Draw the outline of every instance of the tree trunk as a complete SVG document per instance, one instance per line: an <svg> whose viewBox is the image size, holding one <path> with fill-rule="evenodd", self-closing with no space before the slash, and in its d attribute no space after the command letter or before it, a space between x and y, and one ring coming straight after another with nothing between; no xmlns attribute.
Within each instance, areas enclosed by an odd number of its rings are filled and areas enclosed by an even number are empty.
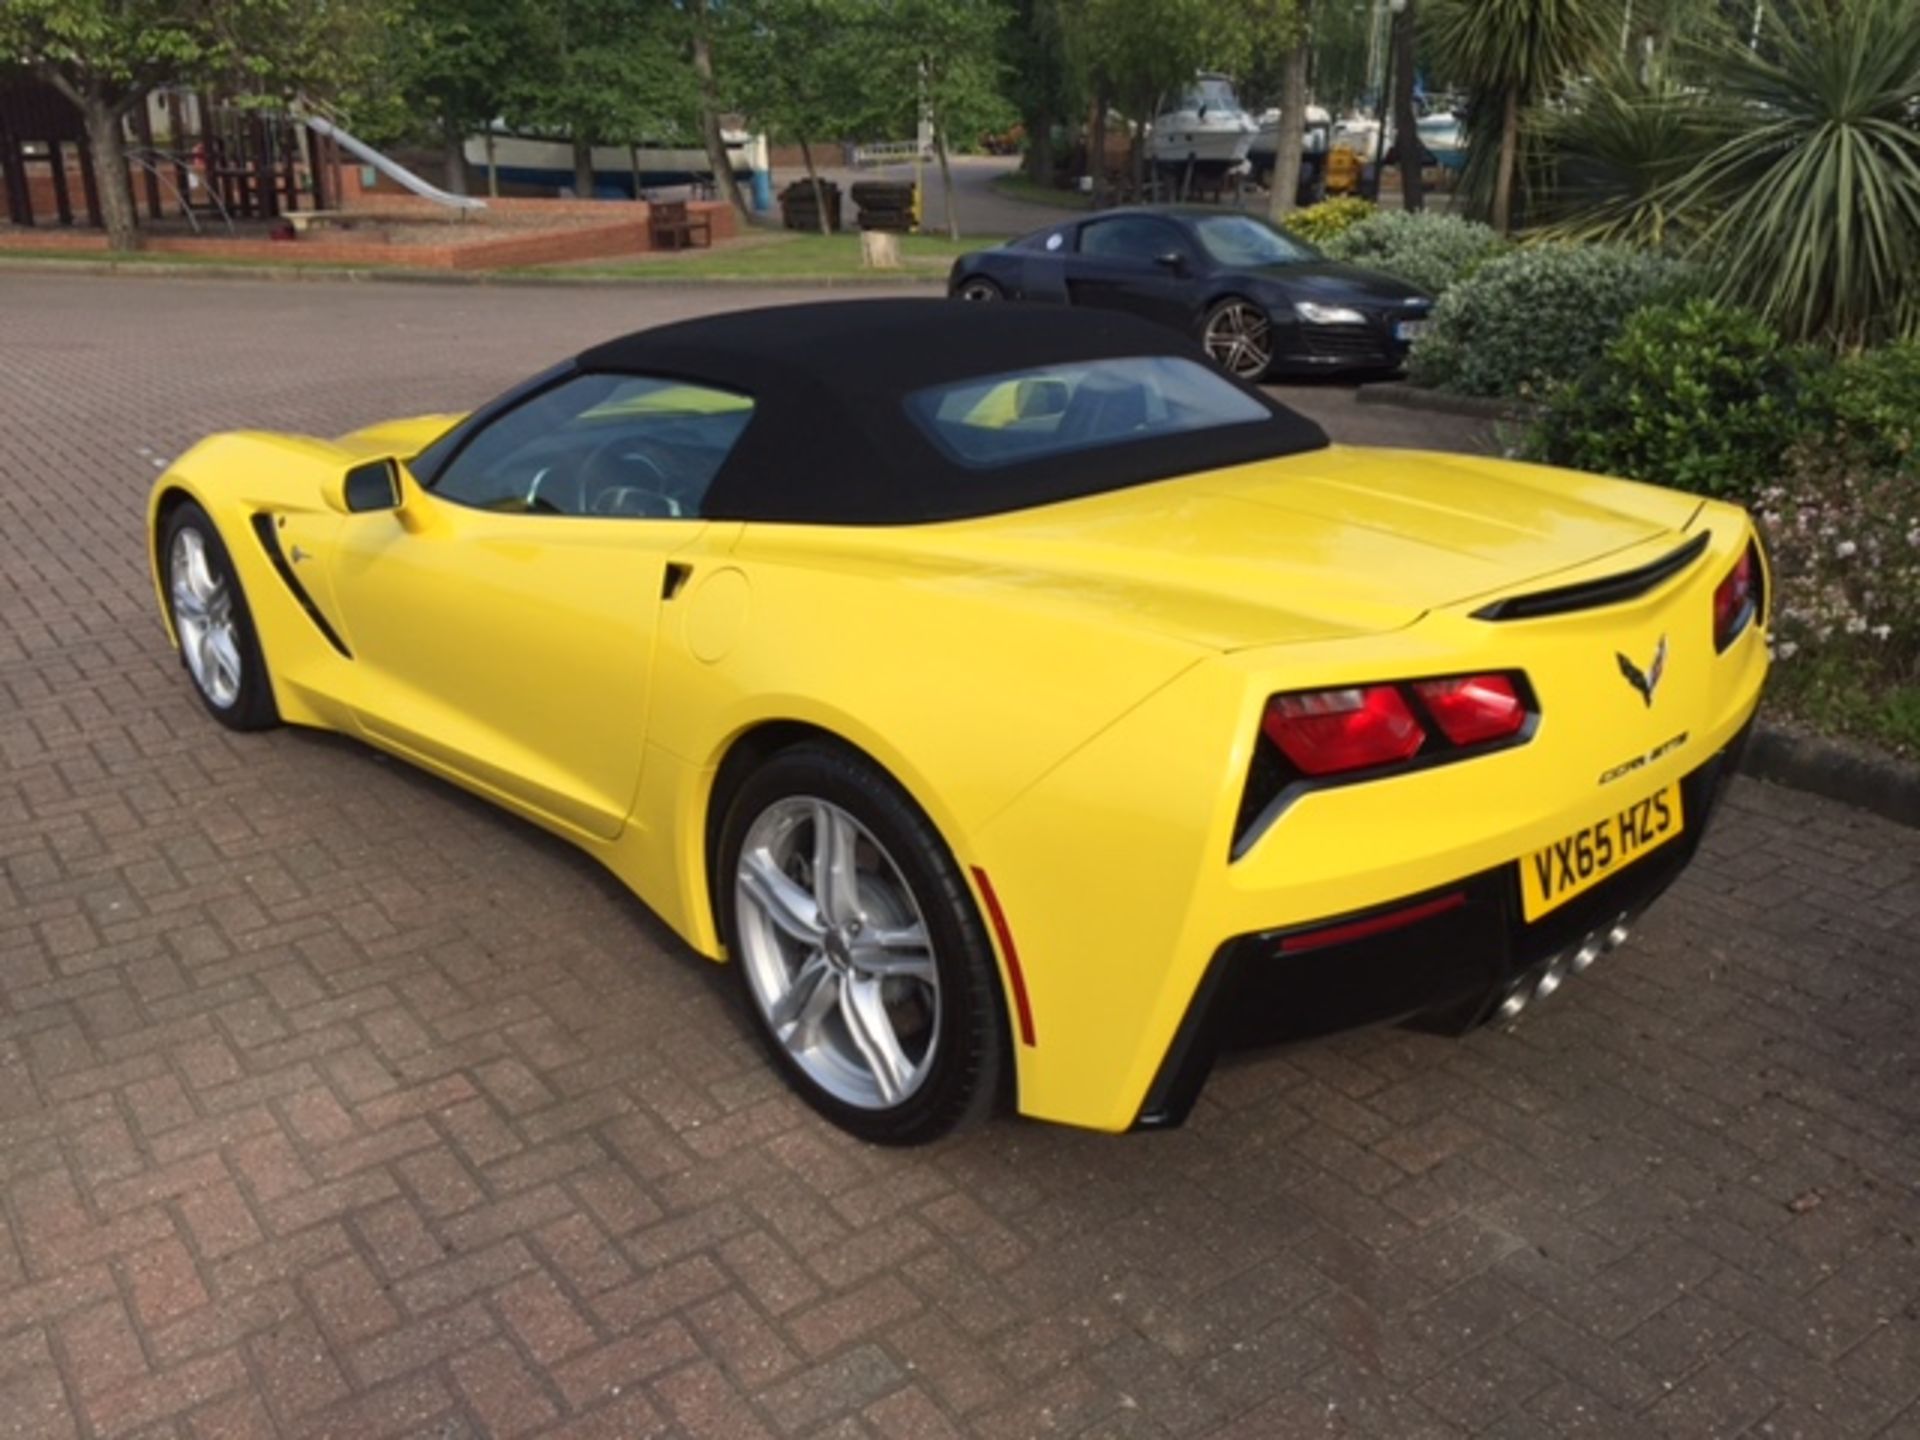
<svg viewBox="0 0 1920 1440"><path fill-rule="evenodd" d="M1409 0L1405 10L1395 16L1392 29L1394 77L1393 112L1400 164L1403 207L1410 212L1423 209L1422 147L1418 134L1414 105L1415 70L1414 66L1415 10L1413 0Z"/></svg>
<svg viewBox="0 0 1920 1440"><path fill-rule="evenodd" d="M951 169L944 120L937 117L933 127L933 139L941 174L948 235L950 240L957 242L961 239L957 218Z"/></svg>
<svg viewBox="0 0 1920 1440"><path fill-rule="evenodd" d="M95 175L101 216L112 251L129 252L140 249L137 214L132 195L121 127L123 108L90 95L83 100L81 108Z"/></svg>
<svg viewBox="0 0 1920 1440"><path fill-rule="evenodd" d="M1281 223L1295 209L1304 147L1307 91L1308 38L1304 31L1286 55L1283 63L1277 148L1271 185L1269 214L1274 223Z"/></svg>
<svg viewBox="0 0 1920 1440"><path fill-rule="evenodd" d="M498 170L495 154L495 135L490 121L485 134L485 146L488 191L489 197L496 198L500 195Z"/></svg>
<svg viewBox="0 0 1920 1440"><path fill-rule="evenodd" d="M1091 178L1092 206L1099 209L1104 202L1106 194L1106 172L1105 161L1108 101L1105 90L1096 91L1088 145L1088 167Z"/></svg>
<svg viewBox="0 0 1920 1440"><path fill-rule="evenodd" d="M1027 175L1036 184L1049 187L1054 183L1052 131L1053 119L1048 107L1037 106L1022 119L1026 129L1027 150L1022 163Z"/></svg>
<svg viewBox="0 0 1920 1440"><path fill-rule="evenodd" d="M576 136L572 141L575 181L574 187L577 198L590 199L594 194L594 179L591 141Z"/></svg>
<svg viewBox="0 0 1920 1440"><path fill-rule="evenodd" d="M443 122L442 128L447 176L447 190L452 194L464 196L470 194L464 154L464 137L459 127L449 120Z"/></svg>
<svg viewBox="0 0 1920 1440"><path fill-rule="evenodd" d="M802 135L798 141L815 202L818 228L822 236L830 236L832 232L824 188L816 168L809 141Z"/></svg>
<svg viewBox="0 0 1920 1440"><path fill-rule="evenodd" d="M747 203L734 176L727 154L720 123L718 89L712 57L708 0L692 0L693 21L692 59L698 90L702 139L714 180L722 197L731 205L742 220L750 219Z"/></svg>
<svg viewBox="0 0 1920 1440"><path fill-rule="evenodd" d="M1502 130L1491 217L1493 228L1504 237L1511 233L1513 180L1517 161L1519 102L1518 91L1510 86L1503 96Z"/></svg>

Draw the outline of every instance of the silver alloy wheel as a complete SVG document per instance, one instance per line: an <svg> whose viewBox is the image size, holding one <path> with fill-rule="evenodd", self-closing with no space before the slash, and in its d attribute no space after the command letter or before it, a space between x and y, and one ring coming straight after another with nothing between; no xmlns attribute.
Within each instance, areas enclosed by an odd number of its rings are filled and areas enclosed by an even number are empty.
<svg viewBox="0 0 1920 1440"><path fill-rule="evenodd" d="M735 896L742 962L753 996L776 1039L810 1079L842 1103L870 1110L890 1109L914 1094L935 1063L941 1016L940 984L929 930L901 870L883 846L848 812L826 800L794 795L771 804L747 830L736 867Z"/></svg>
<svg viewBox="0 0 1920 1440"><path fill-rule="evenodd" d="M203 535L190 525L178 531L171 545L168 568L169 588L180 648L195 684L210 703L221 710L231 708L238 699L244 672L231 590L226 581L214 573Z"/></svg>
<svg viewBox="0 0 1920 1440"><path fill-rule="evenodd" d="M1272 344L1269 321L1258 307L1243 301L1231 301L1222 305L1209 317L1203 339L1208 353L1215 362L1232 374L1243 379L1257 379L1265 372L1272 360Z"/></svg>
<svg viewBox="0 0 1920 1440"><path fill-rule="evenodd" d="M983 278L976 277L963 284L958 292L960 300L972 302L992 302L1000 300L1002 296L999 287L992 282Z"/></svg>

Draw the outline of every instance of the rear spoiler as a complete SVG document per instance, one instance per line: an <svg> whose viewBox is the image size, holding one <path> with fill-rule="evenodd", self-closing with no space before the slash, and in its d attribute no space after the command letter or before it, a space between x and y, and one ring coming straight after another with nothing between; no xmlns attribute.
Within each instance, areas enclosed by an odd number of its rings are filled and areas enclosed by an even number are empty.
<svg viewBox="0 0 1920 1440"><path fill-rule="evenodd" d="M1530 619L1607 606L1634 599L1688 568L1704 553L1711 540L1711 531L1704 531L1670 553L1640 567L1599 579L1502 598L1471 613L1473 618L1495 621Z"/></svg>

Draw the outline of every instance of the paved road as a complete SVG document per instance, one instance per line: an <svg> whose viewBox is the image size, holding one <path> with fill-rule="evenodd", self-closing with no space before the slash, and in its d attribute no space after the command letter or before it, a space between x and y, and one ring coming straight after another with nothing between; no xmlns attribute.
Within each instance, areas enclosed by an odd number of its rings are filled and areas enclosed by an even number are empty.
<svg viewBox="0 0 1920 1440"><path fill-rule="evenodd" d="M1017 169L1019 161L1014 157L954 156L951 163L954 186L954 207L962 237L1002 238L1022 234L1083 212L1009 198L993 187L994 179ZM822 170L822 176L841 185L848 224L852 224L851 184L864 180L912 181L915 169L910 163L854 170L838 167ZM938 231L945 229L947 213L946 197L937 162L921 167L926 225ZM805 177L805 169L783 170L775 176L776 190Z"/></svg>
<svg viewBox="0 0 1920 1440"><path fill-rule="evenodd" d="M299 732L233 738L199 713L153 619L138 525L153 467L207 429L249 423L332 433L388 414L462 405L608 329L769 293L569 291L0 277L0 1434L31 1436L986 1436L1888 1436L1920 1434L1919 835L1816 799L1741 781L1697 865L1630 946L1519 1025L1453 1042L1385 1030L1226 1066L1183 1132L1118 1140L1009 1121L913 1154L866 1150L825 1129L769 1079L717 970L690 956L600 872L536 832L348 742ZM1314 400L1346 439L1384 418L1319 390Z"/></svg>

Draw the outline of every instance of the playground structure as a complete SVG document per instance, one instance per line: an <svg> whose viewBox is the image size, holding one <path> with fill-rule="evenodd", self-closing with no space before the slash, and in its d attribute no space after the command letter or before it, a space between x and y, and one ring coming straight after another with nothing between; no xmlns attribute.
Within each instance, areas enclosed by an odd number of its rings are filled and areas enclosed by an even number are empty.
<svg viewBox="0 0 1920 1440"><path fill-rule="evenodd" d="M131 110L121 135L142 249L210 258L465 270L617 257L656 248L685 232L723 240L735 234L735 218L729 206L693 200L673 225L654 224L651 204L519 197L486 200L445 191L351 134L338 115L317 102L241 103L183 90L156 90ZM104 251L100 183L77 109L56 90L17 70L0 69L0 220L0 250Z"/></svg>

